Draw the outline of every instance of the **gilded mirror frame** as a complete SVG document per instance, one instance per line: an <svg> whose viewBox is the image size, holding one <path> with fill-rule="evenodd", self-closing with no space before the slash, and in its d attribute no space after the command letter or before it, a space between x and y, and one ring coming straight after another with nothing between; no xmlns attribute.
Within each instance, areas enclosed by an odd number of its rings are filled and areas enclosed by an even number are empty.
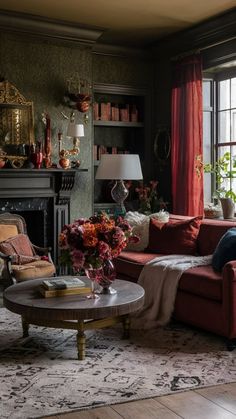
<svg viewBox="0 0 236 419"><path fill-rule="evenodd" d="M29 146L34 143L34 131L33 108L33 102L27 101L24 96L20 93L14 85L7 81L1 81L0 84L0 158L10 162L12 167L15 168L22 167L29 153Z"/></svg>

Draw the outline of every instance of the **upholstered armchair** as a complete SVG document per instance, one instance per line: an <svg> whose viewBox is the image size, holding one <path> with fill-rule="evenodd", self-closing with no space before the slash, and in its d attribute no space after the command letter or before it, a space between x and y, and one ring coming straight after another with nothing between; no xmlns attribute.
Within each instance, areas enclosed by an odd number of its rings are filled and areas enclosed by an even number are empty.
<svg viewBox="0 0 236 419"><path fill-rule="evenodd" d="M44 248L33 245L28 237L26 224L24 218L20 215L8 213L0 214L0 252L1 276L1 281L4 287L13 284L17 282L21 282L26 280L53 276L55 274L56 270L50 255L50 248Z"/></svg>

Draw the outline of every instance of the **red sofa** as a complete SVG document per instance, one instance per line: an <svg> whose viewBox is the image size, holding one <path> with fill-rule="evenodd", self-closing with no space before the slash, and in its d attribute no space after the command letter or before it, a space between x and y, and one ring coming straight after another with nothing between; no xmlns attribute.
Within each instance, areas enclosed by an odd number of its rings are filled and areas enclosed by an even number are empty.
<svg viewBox="0 0 236 419"><path fill-rule="evenodd" d="M236 346L236 260L227 263L224 267L222 273L215 272L211 265L191 268L184 272L181 277L179 284L175 303L174 318L179 321L198 327L217 334L227 338L227 346L230 351ZM229 228L236 227L236 222L223 220L204 219L201 224L197 240L197 250L199 255L208 255L213 253L221 237ZM140 273L145 263L158 256L156 253L128 251L123 251L120 255L114 262L116 269L118 278L135 282L137 282ZM190 217L177 217L181 219Z"/></svg>

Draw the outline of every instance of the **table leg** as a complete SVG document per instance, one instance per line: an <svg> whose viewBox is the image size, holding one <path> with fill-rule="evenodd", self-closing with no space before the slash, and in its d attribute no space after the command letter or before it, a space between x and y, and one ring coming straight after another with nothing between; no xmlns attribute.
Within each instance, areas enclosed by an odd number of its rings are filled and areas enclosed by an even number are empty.
<svg viewBox="0 0 236 419"><path fill-rule="evenodd" d="M21 316L22 326L23 332L23 336L24 338L29 336L29 324L23 316Z"/></svg>
<svg viewBox="0 0 236 419"><path fill-rule="evenodd" d="M123 337L124 339L128 339L130 336L130 319L129 315L126 315L123 320Z"/></svg>
<svg viewBox="0 0 236 419"><path fill-rule="evenodd" d="M80 360L84 360L85 358L85 352L86 336L84 332L84 322L82 321L78 321L78 327L77 340L78 358Z"/></svg>

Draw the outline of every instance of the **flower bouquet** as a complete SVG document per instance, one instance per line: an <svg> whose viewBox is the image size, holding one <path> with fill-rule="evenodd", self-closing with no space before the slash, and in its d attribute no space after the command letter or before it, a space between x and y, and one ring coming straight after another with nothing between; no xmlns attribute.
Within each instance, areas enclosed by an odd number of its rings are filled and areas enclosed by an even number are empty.
<svg viewBox="0 0 236 419"><path fill-rule="evenodd" d="M138 242L140 239L132 234L132 229L128 222L121 217L110 217L104 213L85 219L81 218L68 225L65 225L59 237L59 247L61 250L61 264L72 267L75 273L85 273L92 281L96 281L104 286L107 275L109 283L115 279L115 270L111 268L111 260L119 255L129 242Z"/></svg>

